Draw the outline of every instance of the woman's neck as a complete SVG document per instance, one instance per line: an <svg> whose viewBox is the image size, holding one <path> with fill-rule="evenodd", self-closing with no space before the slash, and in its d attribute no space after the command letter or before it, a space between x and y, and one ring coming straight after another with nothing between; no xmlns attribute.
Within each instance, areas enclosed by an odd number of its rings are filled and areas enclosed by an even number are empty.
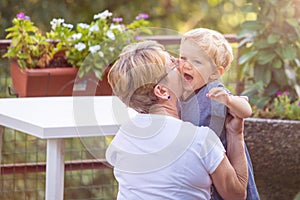
<svg viewBox="0 0 300 200"><path fill-rule="evenodd" d="M177 106L172 103L170 103L166 102L162 104L158 104L152 107L150 111L151 114L158 114L171 116L179 119L178 111Z"/></svg>

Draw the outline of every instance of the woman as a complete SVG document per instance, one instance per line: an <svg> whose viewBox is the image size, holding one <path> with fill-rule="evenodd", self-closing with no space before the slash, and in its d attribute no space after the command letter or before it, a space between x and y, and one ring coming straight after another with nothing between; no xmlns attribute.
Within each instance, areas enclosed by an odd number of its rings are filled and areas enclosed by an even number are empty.
<svg viewBox="0 0 300 200"><path fill-rule="evenodd" d="M127 46L109 72L108 78L114 92L125 104L138 112L135 117L121 125L120 129L111 143L106 153L106 158L110 164L114 166L114 173L119 185L118 199L124 199L129 200L134 199L176 199L180 200L191 199L210 199L210 188L213 183L224 199L245 199L248 174L244 150L243 129L243 120L234 118L227 123L228 158L225 154L225 150L219 139L213 131L207 127L198 127L186 122L181 121L178 116L177 101L183 92L182 79L178 71L179 61L173 58L157 43L153 41L145 41Z"/></svg>

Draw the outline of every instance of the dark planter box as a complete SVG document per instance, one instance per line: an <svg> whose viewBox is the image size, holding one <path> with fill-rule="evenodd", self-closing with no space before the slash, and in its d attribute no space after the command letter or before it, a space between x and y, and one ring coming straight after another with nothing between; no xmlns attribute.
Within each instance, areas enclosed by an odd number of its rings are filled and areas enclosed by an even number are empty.
<svg viewBox="0 0 300 200"><path fill-rule="evenodd" d="M251 118L246 120L245 125L245 139L250 155L252 159L255 177L260 196L262 200L293 200L300 191L300 121L284 120L261 119Z"/></svg>
<svg viewBox="0 0 300 200"><path fill-rule="evenodd" d="M107 95L111 95L112 91L108 83L107 78L107 73L109 68L106 69L102 80L100 80L92 74L86 76L82 78L77 78L78 68L72 68L68 67L64 68L55 68L33 69L26 69L22 71L16 61L12 60L10 63L10 69L14 91L16 92L18 97L28 97L51 96L82 96Z"/></svg>

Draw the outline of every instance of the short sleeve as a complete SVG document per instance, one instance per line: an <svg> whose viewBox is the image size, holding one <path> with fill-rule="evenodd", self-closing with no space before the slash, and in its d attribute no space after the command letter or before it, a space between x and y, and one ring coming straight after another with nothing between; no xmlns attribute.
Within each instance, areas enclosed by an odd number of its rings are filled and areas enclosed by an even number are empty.
<svg viewBox="0 0 300 200"><path fill-rule="evenodd" d="M225 151L226 152L219 138L211 129L209 129L206 136L205 140L203 142L203 146L201 149L202 160L205 168L209 174L212 174L216 169L219 165L223 159L225 155Z"/></svg>

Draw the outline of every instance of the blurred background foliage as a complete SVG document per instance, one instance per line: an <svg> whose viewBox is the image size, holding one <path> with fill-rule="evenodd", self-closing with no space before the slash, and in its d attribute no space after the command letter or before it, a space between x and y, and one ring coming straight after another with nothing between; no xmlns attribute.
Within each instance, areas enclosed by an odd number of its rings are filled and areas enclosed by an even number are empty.
<svg viewBox="0 0 300 200"><path fill-rule="evenodd" d="M254 13L244 13L240 10L245 4L247 0L203 0L199 1L189 0L169 0L151 1L129 0L103 1L105 0L53 0L49 1L41 0L0 0L0 38L5 38L5 28L11 26L11 21L17 13L22 12L31 17L31 20L35 22L38 27L45 31L50 28L49 23L53 18L64 18L67 23L87 22L91 20L93 15L107 9L114 13L115 17L122 17L128 20L140 13L148 13L153 27L167 28L181 32L200 26L215 29L223 33L237 33L240 29L240 24L247 19L255 17Z"/></svg>

